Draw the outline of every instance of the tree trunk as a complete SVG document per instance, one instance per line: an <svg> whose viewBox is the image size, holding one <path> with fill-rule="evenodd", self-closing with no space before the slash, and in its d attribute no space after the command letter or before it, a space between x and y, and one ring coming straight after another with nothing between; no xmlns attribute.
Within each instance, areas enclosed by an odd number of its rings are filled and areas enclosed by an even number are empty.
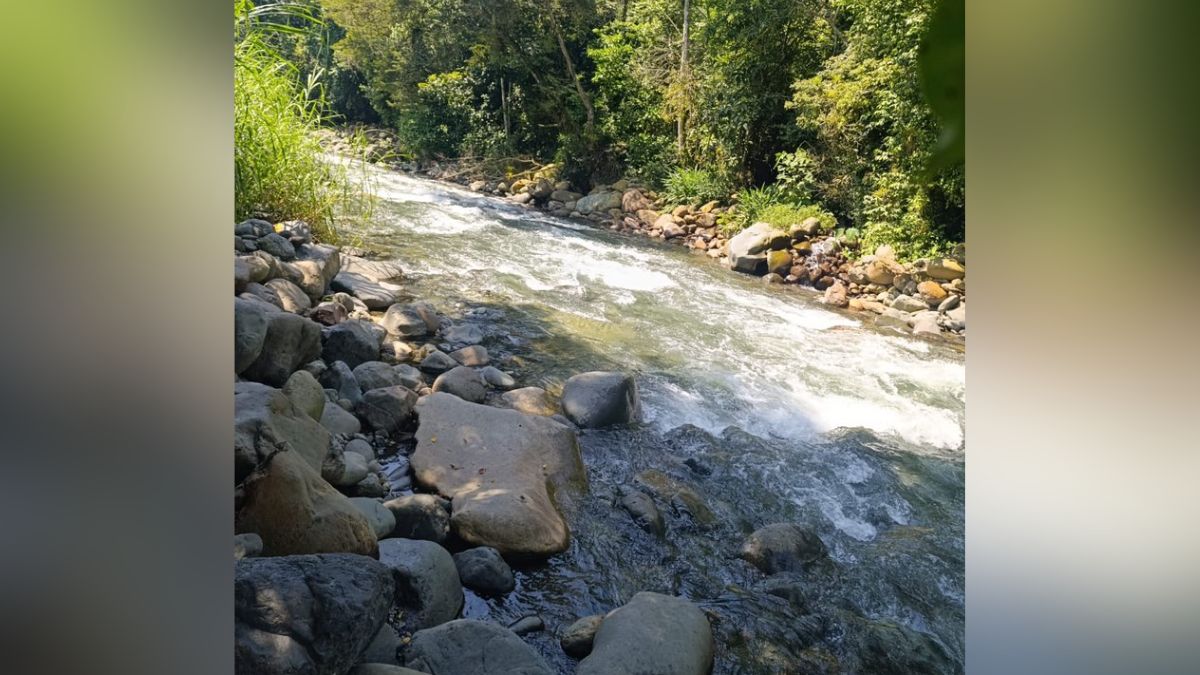
<svg viewBox="0 0 1200 675"><path fill-rule="evenodd" d="M568 75L575 87L578 96L586 112L586 128L587 136L590 140L593 136L594 122L594 110L590 96L583 88L576 73L564 40L560 26L555 20L554 29L558 44L563 57Z"/></svg>
<svg viewBox="0 0 1200 675"><path fill-rule="evenodd" d="M627 17L629 0L623 0L621 16L621 21L623 22L627 20Z"/></svg>
<svg viewBox="0 0 1200 675"><path fill-rule="evenodd" d="M502 76L500 79L500 94L503 120L504 132L506 141L508 141L510 136L510 127L507 96L505 90L505 80Z"/></svg>
<svg viewBox="0 0 1200 675"><path fill-rule="evenodd" d="M686 83L688 75L688 55L690 43L690 0L683 0L683 28L680 67L680 81ZM677 120L677 154L681 162L684 158L685 144L685 129L686 107L681 105Z"/></svg>

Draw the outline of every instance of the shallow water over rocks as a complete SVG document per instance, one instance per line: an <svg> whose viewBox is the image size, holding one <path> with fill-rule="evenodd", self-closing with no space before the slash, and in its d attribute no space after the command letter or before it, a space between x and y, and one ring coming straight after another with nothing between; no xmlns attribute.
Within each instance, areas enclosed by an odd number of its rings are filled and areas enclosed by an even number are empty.
<svg viewBox="0 0 1200 675"><path fill-rule="evenodd" d="M371 224L345 232L347 240L404 265L407 291L462 324L476 326L493 364L515 376L520 386L539 386L557 396L566 377L589 370L616 370L635 374L645 422L633 427L580 432L590 489L562 500L573 535L569 550L540 565L516 570L517 589L499 599L468 594L463 616L508 624L536 612L547 628L524 636L558 672L573 673L576 663L561 651L556 636L578 618L615 609L643 590L687 596L708 614L717 640L714 673L961 672L963 655L963 464L965 377L960 347L891 334L819 304L812 291L761 284L678 248L544 215L495 198L390 171L372 169L381 200ZM766 576L737 556L746 535L774 522L798 522L815 529L830 554L797 574ZM620 505L621 488L633 486L651 496L664 519L666 535L642 529ZM384 461L394 470L403 458Z"/></svg>

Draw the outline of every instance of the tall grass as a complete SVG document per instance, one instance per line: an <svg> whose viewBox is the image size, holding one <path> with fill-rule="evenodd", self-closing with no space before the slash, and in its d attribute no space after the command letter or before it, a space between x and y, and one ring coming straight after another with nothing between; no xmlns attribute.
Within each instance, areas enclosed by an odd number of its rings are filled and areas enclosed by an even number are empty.
<svg viewBox="0 0 1200 675"><path fill-rule="evenodd" d="M300 219L309 223L319 240L336 241L335 216L342 210L361 206L365 186L351 180L345 167L325 160L316 132L326 120L323 115L323 92L315 75L302 83L297 68L273 48L268 37L274 30L290 33L306 30L292 23L273 23L264 19L274 7L283 16L297 17L292 4L262 5L251 9L245 0L235 2L235 149L235 219L259 217L274 221ZM318 21L309 15L301 15L302 26Z"/></svg>

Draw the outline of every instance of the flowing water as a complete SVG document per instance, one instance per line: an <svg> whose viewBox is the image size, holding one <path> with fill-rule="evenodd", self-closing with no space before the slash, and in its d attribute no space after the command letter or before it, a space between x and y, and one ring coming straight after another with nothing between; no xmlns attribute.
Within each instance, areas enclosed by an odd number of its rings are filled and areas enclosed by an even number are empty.
<svg viewBox="0 0 1200 675"><path fill-rule="evenodd" d="M508 623L532 612L542 617L548 630L525 637L561 672L574 673L575 663L561 652L554 634L580 616L613 610L641 589L684 595L708 612L717 639L715 673L961 672L964 651L963 492L965 377L961 345L924 341L878 330L853 315L824 308L811 290L762 284L678 247L545 215L498 199L391 171L372 169L381 200L370 223L346 234L369 251L404 263L407 289L453 319L480 324L494 362L521 382L555 392L567 376L590 369L635 372L645 421L633 428L580 433L590 488L564 504L574 534L570 550L543 565L518 571L518 590L499 600L469 596L464 615ZM829 551L829 560L798 575L768 579L736 556L747 533L772 522L800 522L815 528ZM615 502L618 487L636 484L654 494L668 524L665 538L643 532Z"/></svg>

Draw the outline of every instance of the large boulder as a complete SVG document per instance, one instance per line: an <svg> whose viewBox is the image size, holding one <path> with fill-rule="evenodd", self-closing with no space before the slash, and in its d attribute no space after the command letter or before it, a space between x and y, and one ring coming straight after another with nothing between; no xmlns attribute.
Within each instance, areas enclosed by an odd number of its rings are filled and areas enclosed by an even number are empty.
<svg viewBox="0 0 1200 675"><path fill-rule="evenodd" d="M353 368L352 373L364 392L374 389L399 385L403 384L401 376L391 364L381 361L367 361Z"/></svg>
<svg viewBox="0 0 1200 675"><path fill-rule="evenodd" d="M316 471L320 471L330 448L330 434L281 390L253 382L239 382L234 385L235 436L234 441L235 463L235 480L241 481L259 465L274 453L288 451L293 452Z"/></svg>
<svg viewBox="0 0 1200 675"><path fill-rule="evenodd" d="M300 314L310 309L312 305L310 298L302 288L287 279L277 278L266 282L265 286L275 292L280 301L282 307L285 311Z"/></svg>
<svg viewBox="0 0 1200 675"><path fill-rule="evenodd" d="M359 274L343 270L336 275L330 285L333 290L347 293L361 300L369 309L382 310L396 302L396 292L376 281L371 280Z"/></svg>
<svg viewBox="0 0 1200 675"><path fill-rule="evenodd" d="M622 205L622 192L606 191L585 196L579 199L576 204L576 210L585 215L593 213L605 213L611 209L619 209Z"/></svg>
<svg viewBox="0 0 1200 675"><path fill-rule="evenodd" d="M499 595L507 593L515 589L515 580L512 570L496 549L489 547L477 547L454 554L453 559L457 569L461 583L468 588L480 593L490 595Z"/></svg>
<svg viewBox="0 0 1200 675"><path fill-rule="evenodd" d="M965 267L956 260L952 258L938 258L920 261L915 265L916 269L923 272L933 279L943 281L950 281L965 277Z"/></svg>
<svg viewBox="0 0 1200 675"><path fill-rule="evenodd" d="M741 272L760 275L767 272L767 257L766 252L771 246L772 242L777 241L781 235L787 237L785 233L774 228L768 223L761 222L753 224L729 240L728 245L729 264L732 269Z"/></svg>
<svg viewBox="0 0 1200 675"><path fill-rule="evenodd" d="M321 353L321 325L294 314L283 312L267 314L267 328L259 355L241 374L247 379L277 387L283 385L291 374L303 364L315 359Z"/></svg>
<svg viewBox="0 0 1200 675"><path fill-rule="evenodd" d="M319 375L318 380L325 389L334 391L338 400L343 399L349 401L351 405L356 405L362 400L362 389L351 369L345 362L335 361Z"/></svg>
<svg viewBox="0 0 1200 675"><path fill-rule="evenodd" d="M385 621L393 595L394 583L387 567L374 560L351 554L324 554L261 558L247 558L237 562L235 568L235 672L268 675L341 675L349 670Z"/></svg>
<svg viewBox="0 0 1200 675"><path fill-rule="evenodd" d="M417 395L402 385L372 389L364 393L355 410L360 419L373 429L388 432L392 432L403 427L411 417L413 408L417 401Z"/></svg>
<svg viewBox="0 0 1200 675"><path fill-rule="evenodd" d="M537 180L528 186L527 190L534 200L543 201L549 199L554 191L554 187L551 182L543 178Z"/></svg>
<svg viewBox="0 0 1200 675"><path fill-rule="evenodd" d="M429 334L429 326L418 309L412 305L393 304L386 311L381 321L381 325L386 329L389 334L405 338L418 338Z"/></svg>
<svg viewBox="0 0 1200 675"><path fill-rule="evenodd" d="M259 238L257 244L259 249L269 254L282 260L290 260L295 258L295 249L289 240L274 232L268 234Z"/></svg>
<svg viewBox="0 0 1200 675"><path fill-rule="evenodd" d="M904 272L903 268L893 260L886 257L875 257L866 262L863 269L863 273L869 283L887 286L891 285L896 276Z"/></svg>
<svg viewBox="0 0 1200 675"><path fill-rule="evenodd" d="M352 369L365 362L379 359L383 336L371 322L363 320L350 320L325 329L321 353L322 359L328 363L342 361Z"/></svg>
<svg viewBox="0 0 1200 675"><path fill-rule="evenodd" d="M791 523L777 523L768 525L752 533L744 543L740 553L741 557L766 574L774 574L780 572L801 572L809 564L826 556L826 548L819 536L809 528Z"/></svg>
<svg viewBox="0 0 1200 675"><path fill-rule="evenodd" d="M341 269L367 279L374 282L390 281L403 279L403 271L399 261L381 261L369 260L341 252L340 259Z"/></svg>
<svg viewBox="0 0 1200 675"><path fill-rule="evenodd" d="M326 401L324 392L320 385L312 374L304 370L298 370L290 376L283 386L282 390L293 402L300 409L313 419L319 422L322 416Z"/></svg>
<svg viewBox="0 0 1200 675"><path fill-rule="evenodd" d="M631 375L614 372L593 371L572 376L564 384L561 402L564 413L571 421L584 428L596 428L637 421L640 411L636 383Z"/></svg>
<svg viewBox="0 0 1200 675"><path fill-rule="evenodd" d="M315 267L300 267L307 273L309 269L316 269L321 276L323 289L329 286L341 268L341 257L336 246L322 244L307 244L297 247L297 260L295 264L299 266L303 262L315 263Z"/></svg>
<svg viewBox="0 0 1200 675"><path fill-rule="evenodd" d="M465 366L457 366L438 376L432 384L432 391L449 393L471 402L480 403L485 399L487 391L486 383L483 378L475 369Z"/></svg>
<svg viewBox="0 0 1200 675"><path fill-rule="evenodd" d="M350 501L330 485L295 452L284 451L274 454L260 470L251 475L244 484L245 497L235 519L235 532L254 532L261 535L266 555L342 552L356 553L373 557L377 555L377 541L370 523Z"/></svg>
<svg viewBox="0 0 1200 675"><path fill-rule="evenodd" d="M628 213L635 213L652 208L652 204L650 200L646 198L642 191L636 188L627 190L622 194L621 205L622 210Z"/></svg>
<svg viewBox="0 0 1200 675"><path fill-rule="evenodd" d="M641 591L627 604L608 614L604 619L594 637L592 652L578 664L577 675L610 675L616 673L652 673L656 675L707 675L712 667L714 647L711 629L705 615L692 603L682 598Z"/></svg>
<svg viewBox="0 0 1200 675"><path fill-rule="evenodd" d="M321 425L332 434L350 436L361 432L361 424L355 416L338 405L331 403L325 405L320 420Z"/></svg>
<svg viewBox="0 0 1200 675"><path fill-rule="evenodd" d="M461 619L416 632L404 656L404 666L434 675L551 675L552 671L534 649L513 632L496 624L473 620Z"/></svg>
<svg viewBox="0 0 1200 675"><path fill-rule="evenodd" d="M544 557L567 549L570 534L553 495L586 481L575 431L551 419L470 403L449 394L435 393L420 400L416 409L420 421L417 433L417 446L410 459L418 483L452 499L451 526L458 536L468 544L494 547L507 557Z"/></svg>
<svg viewBox="0 0 1200 675"><path fill-rule="evenodd" d="M428 541L393 538L379 542L379 561L392 570L395 586L395 604L404 611L404 625L407 630L414 631L439 625L456 618L463 607L464 597L457 570L450 554L438 544Z"/></svg>
<svg viewBox="0 0 1200 675"><path fill-rule="evenodd" d="M365 497L354 497L349 500L369 521L377 539L382 539L390 536L395 527L395 519L390 510L383 505L378 499ZM346 453L348 455L357 453Z"/></svg>
<svg viewBox="0 0 1200 675"><path fill-rule="evenodd" d="M265 339L268 325L269 313L261 304L235 297L235 374L241 374L260 356Z"/></svg>
<svg viewBox="0 0 1200 675"><path fill-rule="evenodd" d="M520 412L533 415L552 416L558 414L558 407L551 399L544 389L537 387L525 387L505 392L501 396L502 401L509 407Z"/></svg>
<svg viewBox="0 0 1200 675"><path fill-rule="evenodd" d="M440 498L430 494L413 494L401 496L383 503L393 515L394 523L393 536L409 539L416 539L432 541L440 543L446 539L450 526L450 515L442 505Z"/></svg>

